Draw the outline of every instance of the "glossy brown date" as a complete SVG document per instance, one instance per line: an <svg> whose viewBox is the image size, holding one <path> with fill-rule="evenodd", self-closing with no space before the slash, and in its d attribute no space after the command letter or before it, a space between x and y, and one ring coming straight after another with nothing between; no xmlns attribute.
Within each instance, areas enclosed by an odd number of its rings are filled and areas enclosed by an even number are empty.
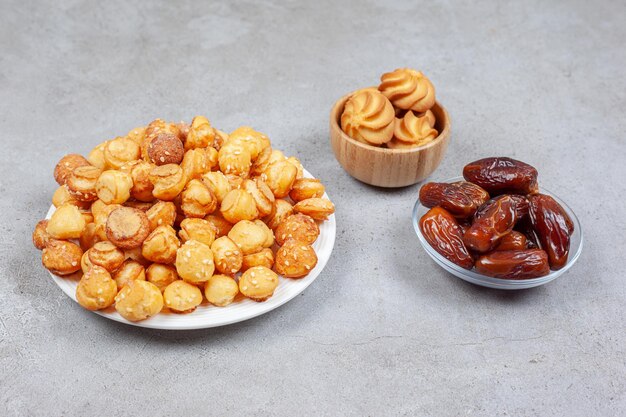
<svg viewBox="0 0 626 417"><path fill-rule="evenodd" d="M523 219L528 215L529 207L528 199L524 196L513 194L506 194L495 197L479 207L474 216L475 219L483 216L485 212L489 210L493 204L494 204L499 200L505 197L510 197L513 201L515 207L516 213L516 222L517 222Z"/></svg>
<svg viewBox="0 0 626 417"><path fill-rule="evenodd" d="M536 169L530 165L520 161L505 157L491 157L475 161L466 165L463 170L463 175L466 180L480 186L492 195L508 193L519 194L533 194L538 192L538 186L537 179L538 173Z"/></svg>
<svg viewBox="0 0 626 417"><path fill-rule="evenodd" d="M473 260L463 242L463 235L461 229L456 220L450 213L438 206L431 209L424 215L420 218L419 226L422 233L432 248L452 262L464 268L469 269L473 268Z"/></svg>
<svg viewBox="0 0 626 417"><path fill-rule="evenodd" d="M540 249L497 251L481 256L476 262L476 271L482 274L496 278L509 279L527 279L540 277L549 274L550 270L548 262L548 256L546 252Z"/></svg>
<svg viewBox="0 0 626 417"><path fill-rule="evenodd" d="M467 248L482 253L489 252L495 248L501 238L511 232L516 222L516 208L515 201L510 196L506 195L499 198L490 200L486 209L482 210L475 216L474 221L470 228L464 234L463 240Z"/></svg>
<svg viewBox="0 0 626 417"><path fill-rule="evenodd" d="M527 248L527 237L523 233L513 230L510 233L502 237L500 241L494 250L498 251L515 250L523 250Z"/></svg>
<svg viewBox="0 0 626 417"><path fill-rule="evenodd" d="M429 208L440 206L458 218L467 218L472 216L480 206L489 200L489 194L479 186L465 181L460 181L453 183L442 183L430 182L421 187L419 194L419 198L422 205Z"/></svg>
<svg viewBox="0 0 626 417"><path fill-rule="evenodd" d="M532 226L537 235L541 248L546 251L549 259L550 268L557 270L562 268L567 262L570 244L570 237L574 230L573 223L562 207L550 196L541 194L537 194L529 197L529 218Z"/></svg>

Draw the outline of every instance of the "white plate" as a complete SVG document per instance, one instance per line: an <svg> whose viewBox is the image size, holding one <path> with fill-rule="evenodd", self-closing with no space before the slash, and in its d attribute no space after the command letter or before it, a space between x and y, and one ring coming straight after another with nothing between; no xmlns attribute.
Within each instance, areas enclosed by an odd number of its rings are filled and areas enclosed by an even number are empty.
<svg viewBox="0 0 626 417"><path fill-rule="evenodd" d="M277 308L286 303L304 291L321 273L330 257L334 246L336 231L335 215L333 214L326 221L319 223L320 235L313 245L318 258L317 266L305 277L300 279L292 279L279 277L279 284L272 297L263 302L256 302L246 298L237 301L225 307L216 307L209 304L205 301L194 312L187 314L161 313L144 321L132 322L125 319L113 308L93 312L99 315L123 323L141 327L171 330L184 330L216 327L235 323L250 319L266 313ZM76 278L62 278L50 273L53 280L72 300L76 301L75 293L78 282ZM46 216L48 220L56 208L52 206ZM308 178L315 178L305 170L303 175ZM323 197L328 198L327 193Z"/></svg>
<svg viewBox="0 0 626 417"><path fill-rule="evenodd" d="M579 257L581 253L583 244L583 233L579 220L571 208L555 195L541 186L539 191L554 198L563 208L573 222L575 227L574 231L570 239L570 247L569 256L566 265L558 271L551 270L549 274L545 276L537 278L516 280L495 278L480 274L472 270L465 269L457 265L450 261L431 247L423 235L419 226L419 220L429 209L420 204L419 198L413 208L413 223L415 231L422 246L432 259L445 270L462 279L477 285L491 288L511 290L527 289L543 285L555 279L560 276L572 267ZM441 182L451 183L464 180L464 177L455 177Z"/></svg>

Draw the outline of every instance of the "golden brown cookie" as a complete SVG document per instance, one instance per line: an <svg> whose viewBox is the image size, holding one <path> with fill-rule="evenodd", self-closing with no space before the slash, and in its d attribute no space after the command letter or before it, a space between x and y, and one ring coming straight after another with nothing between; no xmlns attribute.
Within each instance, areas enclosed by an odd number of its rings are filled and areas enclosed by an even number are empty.
<svg viewBox="0 0 626 417"><path fill-rule="evenodd" d="M45 268L54 274L61 276L69 275L81 269L81 265L80 264L83 253L82 249L74 243L60 240L50 240L46 246L42 251L42 262Z"/></svg>
<svg viewBox="0 0 626 417"><path fill-rule="evenodd" d="M303 200L297 203L293 208L294 212L304 214L309 216L315 220L326 220L330 215L334 213L335 209L334 204L330 200L322 198L308 198L310 199Z"/></svg>
<svg viewBox="0 0 626 417"><path fill-rule="evenodd" d="M184 280L192 284L199 284L207 281L213 274L215 268L212 249L209 246L194 240L188 240L179 248L177 252L175 264L178 275Z"/></svg>
<svg viewBox="0 0 626 417"><path fill-rule="evenodd" d="M106 169L107 165L104 156L104 149L108 142L109 141L104 141L92 149L88 155L87 158L90 164L102 170Z"/></svg>
<svg viewBox="0 0 626 417"><path fill-rule="evenodd" d="M49 241L53 239L47 231L47 226L49 221L44 219L38 222L33 232L32 236L32 240L34 245L37 249L42 250L45 248Z"/></svg>
<svg viewBox="0 0 626 417"><path fill-rule="evenodd" d="M244 272L239 279L239 291L245 296L255 301L261 302L266 300L272 296L279 282L277 274L271 270L263 266L256 266Z"/></svg>
<svg viewBox="0 0 626 417"><path fill-rule="evenodd" d="M300 278L305 276L314 268L317 263L317 256L312 246L300 241L290 239L285 242L277 252L274 267L275 271L284 277L293 278Z"/></svg>
<svg viewBox="0 0 626 417"><path fill-rule="evenodd" d="M234 225L230 232L228 233L228 237L240 248L244 255L258 252L265 247L265 244L268 238L266 230L260 225L248 220L242 220Z"/></svg>
<svg viewBox="0 0 626 417"><path fill-rule="evenodd" d="M118 291L120 290L132 280L146 280L145 269L143 265L136 261L128 259L113 273L113 278L116 282Z"/></svg>
<svg viewBox="0 0 626 417"><path fill-rule="evenodd" d="M342 130L352 138L361 142L375 146L379 146L390 141L393 135L395 117L395 113L391 102L382 94L372 89L367 89L359 91L352 95L346 103L340 120Z"/></svg>
<svg viewBox="0 0 626 417"><path fill-rule="evenodd" d="M285 160L286 161L278 161L270 164L266 169L262 175L262 177L276 198L283 198L288 196L297 177L298 171L296 167L291 163Z"/></svg>
<svg viewBox="0 0 626 417"><path fill-rule="evenodd" d="M184 151L183 145L179 138L172 134L163 132L164 133L158 133L149 139L147 143L147 153L149 162L150 162L158 166L169 164L180 164L183 159Z"/></svg>
<svg viewBox="0 0 626 417"><path fill-rule="evenodd" d="M273 251L269 248L265 248L258 252L244 256L242 264L241 271L245 271L253 267L258 266L263 266L267 268L272 269L274 262L274 255Z"/></svg>
<svg viewBox="0 0 626 417"><path fill-rule="evenodd" d="M221 204L226 195L230 192L232 188L227 178L222 172L218 171L213 171L202 175L202 180L207 187L211 190L216 197L219 204Z"/></svg>
<svg viewBox="0 0 626 417"><path fill-rule="evenodd" d="M218 274L213 276L205 283L204 292L205 296L211 304L222 307L231 304L235 297L239 292L238 284L232 277L225 275Z"/></svg>
<svg viewBox="0 0 626 417"><path fill-rule="evenodd" d="M230 133L228 143L236 144L245 147L249 152L253 161L256 160L260 153L266 148L270 146L270 141L268 137L262 133L255 130L248 126L241 126Z"/></svg>
<svg viewBox="0 0 626 417"><path fill-rule="evenodd" d="M217 199L210 189L201 181L196 179L191 179L181 194L181 208L186 217L203 218L209 214L213 213L217 207Z"/></svg>
<svg viewBox="0 0 626 417"><path fill-rule="evenodd" d="M185 218L180 224L179 236L182 242L184 243L189 240L195 240L210 246L215 240L217 230L213 224L207 220L195 218Z"/></svg>
<svg viewBox="0 0 626 417"><path fill-rule="evenodd" d="M428 78L424 76L421 72L406 68L401 68L381 75L381 83L378 88L382 94L386 96L396 108L414 111L420 113L427 111L435 104L435 88Z"/></svg>
<svg viewBox="0 0 626 417"><path fill-rule="evenodd" d="M208 221L216 228L216 237L218 238L227 235L232 228L233 224L227 221L218 210L213 214L209 215L204 218Z"/></svg>
<svg viewBox="0 0 626 417"><path fill-rule="evenodd" d="M206 117L202 116L195 116L193 119L185 141L185 150L197 148L205 148L211 145L215 138L215 131Z"/></svg>
<svg viewBox="0 0 626 417"><path fill-rule="evenodd" d="M202 293L198 287L181 280L177 280L168 285L163 292L163 296L165 304L170 310L176 313L192 313L202 301Z"/></svg>
<svg viewBox="0 0 626 417"><path fill-rule="evenodd" d="M77 154L68 154L63 157L56 165L54 171L54 178L57 183L62 186L67 182L67 180L72 173L74 169L80 166L87 166L91 165L88 160L81 155Z"/></svg>
<svg viewBox="0 0 626 417"><path fill-rule="evenodd" d="M72 174L67 178L66 185L71 196L75 199L82 202L91 202L97 200L96 185L97 181L101 173L101 169L94 166L79 166L73 170Z"/></svg>
<svg viewBox="0 0 626 417"><path fill-rule="evenodd" d="M150 229L153 230L159 226L173 226L176 219L177 210L175 204L171 202L159 201L153 205L146 213L148 219L150 224Z"/></svg>
<svg viewBox="0 0 626 417"><path fill-rule="evenodd" d="M111 273L117 270L122 264L126 258L124 252L109 241L103 241L95 244L88 252L91 263L102 267Z"/></svg>
<svg viewBox="0 0 626 417"><path fill-rule="evenodd" d="M95 187L98 198L106 204L121 204L127 201L130 197L130 192L133 185L133 180L130 174L117 170L109 170L102 172L97 181Z"/></svg>
<svg viewBox="0 0 626 417"><path fill-rule="evenodd" d="M396 120L393 143L387 144L391 148L395 147L398 141L403 143L399 145L411 144L412 145L421 146L433 140L437 137L438 133L434 128L435 120L433 113L429 109L423 116L415 115L412 111L408 111L402 118Z"/></svg>
<svg viewBox="0 0 626 417"><path fill-rule="evenodd" d="M321 183L319 179L305 178L295 180L291 191L288 196L295 202L297 202L311 198L320 198L324 195L325 187Z"/></svg>
<svg viewBox="0 0 626 417"><path fill-rule="evenodd" d="M120 248L125 249L139 248L150 233L150 223L146 213L138 209L127 207L119 207L111 212L106 221L106 233L108 240Z"/></svg>
<svg viewBox="0 0 626 417"><path fill-rule="evenodd" d="M147 280L155 285L163 292L168 285L175 281L179 279L178 275L174 266L161 264L157 263L152 263L146 270L146 276Z"/></svg>
<svg viewBox="0 0 626 417"><path fill-rule="evenodd" d="M153 165L145 161L136 161L128 165L128 171L131 176L133 183L133 185L130 191L131 196L137 200L147 202L151 202L154 200L153 191L154 186L150 180L149 174L154 167Z"/></svg>
<svg viewBox="0 0 626 417"><path fill-rule="evenodd" d="M225 197L221 204L220 211L224 218L231 223L234 224L242 220L253 220L257 218L258 214L256 203L251 195L245 191L240 189L236 189L230 191Z"/></svg>
<svg viewBox="0 0 626 417"><path fill-rule="evenodd" d="M214 258L215 268L223 274L232 275L238 272L242 265L243 259L243 255L239 247L227 236L222 236L215 240L211 246Z"/></svg>
<svg viewBox="0 0 626 417"><path fill-rule="evenodd" d="M220 169L224 174L232 174L246 179L249 175L251 167L252 159L249 149L241 143L234 143L229 140L220 149L218 153L218 161Z"/></svg>
<svg viewBox="0 0 626 417"><path fill-rule="evenodd" d="M189 181L193 179L201 179L202 175L211 171L213 165L217 163L217 152L212 148L203 149L202 147L197 149L191 149L185 153L181 166L186 181Z"/></svg>
<svg viewBox="0 0 626 417"><path fill-rule="evenodd" d="M119 292L115 298L115 307L117 311L121 316L130 321L139 321L144 320L157 314L163 309L163 297L161 291L153 284L149 282L140 280L132 280Z"/></svg>
<svg viewBox="0 0 626 417"><path fill-rule="evenodd" d="M176 258L176 252L180 246L180 242L176 235L176 231L170 226L159 226L153 230L144 241L142 245L142 254L146 260L158 263L166 264L170 264L174 262Z"/></svg>
<svg viewBox="0 0 626 417"><path fill-rule="evenodd" d="M106 143L103 153L105 162L107 166L114 169L120 169L125 163L139 159L141 156L140 146L132 140L126 137L118 137Z"/></svg>
<svg viewBox="0 0 626 417"><path fill-rule="evenodd" d="M275 231L279 224L286 218L293 214L293 207L287 200L277 199L274 203L272 210L268 216L263 220L268 226L271 229Z"/></svg>
<svg viewBox="0 0 626 417"><path fill-rule="evenodd" d="M248 179L243 182L243 187L242 188L252 196L256 204L260 218L270 214L272 210L275 198L271 190L263 180L259 178L253 179L255 180Z"/></svg>
<svg viewBox="0 0 626 417"><path fill-rule="evenodd" d="M166 164L153 168L149 175L150 180L154 186L153 191L153 196L161 200L170 201L174 200L183 189L186 184L182 169L179 165L173 164Z"/></svg>
<svg viewBox="0 0 626 417"><path fill-rule="evenodd" d="M47 223L46 231L53 239L76 239L80 237L86 225L86 222L80 211L76 206L70 204L66 204L56 209Z"/></svg>
<svg viewBox="0 0 626 417"><path fill-rule="evenodd" d="M109 307L114 303L117 292L117 286L115 282L111 277L110 273L103 268L96 266L92 266L83 276L79 282L76 291L76 298L79 304L86 309L91 310L100 310Z"/></svg>
<svg viewBox="0 0 626 417"><path fill-rule="evenodd" d="M310 216L302 214L295 214L287 217L276 227L275 232L276 241L279 245L283 245L288 239L294 239L311 245L316 240L320 233L319 227L315 221Z"/></svg>

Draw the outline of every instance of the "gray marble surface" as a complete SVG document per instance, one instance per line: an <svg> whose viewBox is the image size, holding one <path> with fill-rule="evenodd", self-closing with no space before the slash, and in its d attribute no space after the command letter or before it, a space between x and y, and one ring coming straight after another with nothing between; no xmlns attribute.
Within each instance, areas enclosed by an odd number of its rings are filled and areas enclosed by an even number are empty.
<svg viewBox="0 0 626 417"><path fill-rule="evenodd" d="M626 224L626 116L626 4L619 1L528 1L506 6L500 2L241 2L104 2L3 0L0 4L0 192L0 416L277 415L364 415L615 416L626 414L625 317L626 283L623 271ZM225 131L246 123L269 135L277 147L300 157L309 170L321 177L337 206L337 238L334 253L322 275L303 294L281 308L256 319L217 329L182 332L150 331L115 323L83 310L60 291L40 265L40 254L29 241L33 226L45 213L55 186L51 171L58 158L71 151L86 153L97 143L156 118L186 119L201 113ZM419 186L393 190L376 189L351 179L334 160L328 140L328 113L333 102L348 90L375 84L380 73L402 66L422 68L437 86L438 97L451 113L453 134L448 153L432 180L457 176L465 162L487 156L509 155L537 166L542 184L566 200L580 217L586 237L584 252L573 270L546 286L522 292L493 291L465 283L439 269L420 247L409 220Z"/></svg>

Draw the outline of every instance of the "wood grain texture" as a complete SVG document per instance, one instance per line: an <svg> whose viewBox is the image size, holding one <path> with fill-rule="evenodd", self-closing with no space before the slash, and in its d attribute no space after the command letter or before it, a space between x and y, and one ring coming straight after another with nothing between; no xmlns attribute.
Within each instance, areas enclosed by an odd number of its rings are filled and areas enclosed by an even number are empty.
<svg viewBox="0 0 626 417"><path fill-rule="evenodd" d="M339 122L346 101L354 93L350 93L337 101L330 112L330 138L333 151L340 165L353 177L363 182L371 185L390 188L407 186L420 182L432 174L439 165L447 149L450 133L450 120L447 111L437 101L431 109L436 118L435 126L440 135L435 140L421 147L406 149L393 149L370 146L353 139L342 131Z"/></svg>

